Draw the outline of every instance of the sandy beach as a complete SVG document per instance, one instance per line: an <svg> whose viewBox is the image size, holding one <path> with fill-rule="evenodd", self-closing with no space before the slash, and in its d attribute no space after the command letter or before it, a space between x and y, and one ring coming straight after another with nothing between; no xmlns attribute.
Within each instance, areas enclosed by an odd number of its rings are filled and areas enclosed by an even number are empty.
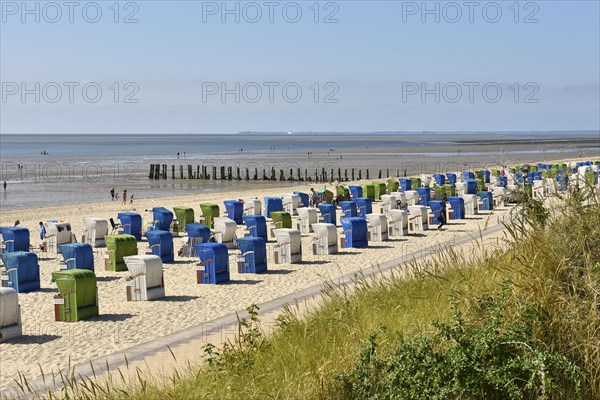
<svg viewBox="0 0 600 400"><path fill-rule="evenodd" d="M174 264L163 264L167 298L150 302L126 302L125 279L127 272L112 272L103 270L103 259L107 249L96 249L96 273L98 281L100 316L75 323L55 322L52 296L57 293L56 285L50 283L52 271L58 270L61 256L40 259L42 289L36 292L20 294L24 337L0 345L1 362L0 385L6 388L19 370L30 379L39 376L41 368L45 373L107 355L113 352L208 321L219 316L242 309L253 303L261 303L335 278L351 272L409 254L436 243L449 241L457 235L469 232L476 234L483 226L497 223L498 218L507 212L506 207L451 223L444 231L430 230L423 233L379 243L371 242L368 249L345 249L335 256L314 256L310 250L312 234L303 235L303 260L302 264L278 265L270 262L268 273L255 275L237 273L232 255L236 253L230 250L231 283L223 285L196 285L195 258L186 259L177 257ZM198 206L199 202L214 202L221 205L224 199L239 197L239 193L224 193L217 195L193 196L165 198L138 202L125 206L115 202L106 202L93 205L64 206L4 212L2 224L19 219L22 225L30 229L33 244L37 243L38 221L56 218L71 222L73 232L79 236L83 233L83 218L90 216L109 218L124 210L136 211L147 218L152 207L191 206L199 213ZM297 190L308 190L309 187L294 186L287 189L245 191L244 197L280 195ZM147 242L138 242L138 252L144 253ZM272 257L273 240L267 244L270 261ZM180 247L180 240L175 238L175 251ZM243 235L239 227L238 236Z"/></svg>

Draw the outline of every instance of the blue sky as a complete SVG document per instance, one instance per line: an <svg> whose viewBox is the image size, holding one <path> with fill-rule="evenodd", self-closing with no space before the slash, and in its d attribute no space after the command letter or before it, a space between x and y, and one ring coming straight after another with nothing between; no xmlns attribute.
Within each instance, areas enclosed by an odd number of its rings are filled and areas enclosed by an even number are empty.
<svg viewBox="0 0 600 400"><path fill-rule="evenodd" d="M117 17L113 1L77 2L70 22L69 9L58 2L61 16L46 2L27 2L33 13L25 13L20 2L1 2L0 62L2 87L0 133L225 133L243 131L382 131L575 130L600 128L600 10L598 1L474 2L472 16L464 2L427 2L427 9L439 8L439 23L435 14L423 14L422 2L383 1L293 2L270 2L274 21L270 22L267 2L227 2L227 7L239 13L223 14L223 2L179 1L150 1L120 2ZM138 22L123 23L126 16ZM230 91L222 98L222 89Z"/></svg>

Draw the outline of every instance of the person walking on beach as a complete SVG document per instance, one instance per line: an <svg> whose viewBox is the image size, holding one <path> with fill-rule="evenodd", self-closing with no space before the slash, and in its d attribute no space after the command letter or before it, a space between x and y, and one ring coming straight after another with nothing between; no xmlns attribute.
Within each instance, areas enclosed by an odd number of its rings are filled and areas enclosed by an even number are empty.
<svg viewBox="0 0 600 400"><path fill-rule="evenodd" d="M39 222L40 230L40 241L41 239L40 246L40 250L42 251L46 251L46 243L44 239L45 239L45 228L43 222Z"/></svg>
<svg viewBox="0 0 600 400"><path fill-rule="evenodd" d="M3 189L6 191L7 186L7 182L5 181L3 181Z"/></svg>
<svg viewBox="0 0 600 400"><path fill-rule="evenodd" d="M124 190L122 196L122 204L126 204L127 200L127 190Z"/></svg>
<svg viewBox="0 0 600 400"><path fill-rule="evenodd" d="M318 195L314 189L315 188L311 188L310 191L309 206L312 207L316 207L318 204Z"/></svg>
<svg viewBox="0 0 600 400"><path fill-rule="evenodd" d="M110 192L111 196L111 201L115 201L115 190L113 187Z"/></svg>
<svg viewBox="0 0 600 400"><path fill-rule="evenodd" d="M442 199L442 207L439 212L438 217L439 227L436 229L441 230L443 226L447 224L446 215L446 203L448 200L446 195L445 193Z"/></svg>

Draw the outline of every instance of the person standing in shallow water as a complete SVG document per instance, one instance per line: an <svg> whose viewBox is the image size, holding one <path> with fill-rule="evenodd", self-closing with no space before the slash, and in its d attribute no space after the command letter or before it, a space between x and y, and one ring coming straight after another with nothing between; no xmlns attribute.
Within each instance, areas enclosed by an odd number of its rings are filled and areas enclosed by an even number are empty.
<svg viewBox="0 0 600 400"><path fill-rule="evenodd" d="M124 190L122 196L122 203L125 204L126 204L127 200L127 190Z"/></svg>
<svg viewBox="0 0 600 400"><path fill-rule="evenodd" d="M115 201L115 190L113 187L110 192L111 196L111 200L114 201Z"/></svg>
<svg viewBox="0 0 600 400"><path fill-rule="evenodd" d="M5 181L3 181L3 189L6 191L7 186L7 182Z"/></svg>

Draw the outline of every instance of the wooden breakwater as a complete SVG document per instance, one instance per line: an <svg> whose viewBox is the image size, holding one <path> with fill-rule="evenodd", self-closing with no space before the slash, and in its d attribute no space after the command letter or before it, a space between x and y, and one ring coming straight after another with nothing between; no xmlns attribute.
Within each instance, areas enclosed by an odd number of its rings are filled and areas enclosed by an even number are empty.
<svg viewBox="0 0 600 400"><path fill-rule="evenodd" d="M167 179L212 180L281 181L331 182L335 181L344 182L371 178L369 169L343 168L300 168L278 169L274 167L268 168L244 168L228 166L183 165L151 164L149 170L149 178L154 180ZM378 172L372 179L390 178L390 169L378 170ZM400 169L395 171L394 177L400 176Z"/></svg>

